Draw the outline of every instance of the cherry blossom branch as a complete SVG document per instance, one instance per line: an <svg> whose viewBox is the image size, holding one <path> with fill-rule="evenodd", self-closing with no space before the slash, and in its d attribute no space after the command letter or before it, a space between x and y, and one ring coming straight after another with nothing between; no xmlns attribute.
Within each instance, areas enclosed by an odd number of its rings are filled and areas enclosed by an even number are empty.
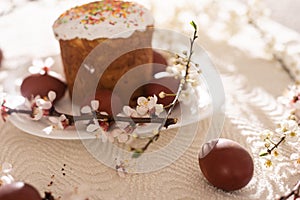
<svg viewBox="0 0 300 200"><path fill-rule="evenodd" d="M32 115L32 110L28 110L18 109L12 109L8 107L4 107L8 110L5 112L9 115L13 113L21 114L25 114Z"/></svg>
<svg viewBox="0 0 300 200"><path fill-rule="evenodd" d="M163 118L155 117L151 118L133 117L128 117L114 116L104 115L99 112L95 112L94 114L95 114L97 119L100 120L110 123L112 123L116 121L120 122L137 123L163 123L164 121L164 126L167 128L169 126L177 123L177 118ZM64 114L69 121L70 122L74 123L75 121L90 120L94 119L96 117L93 115L88 114L77 116L67 115L59 112L55 110L52 111L52 116L56 116L58 117Z"/></svg>
<svg viewBox="0 0 300 200"><path fill-rule="evenodd" d="M268 132L268 130L264 139L265 145L266 150L259 154L261 157L265 157L266 159L265 165L268 167L272 167L272 159L279 156L278 148L286 142L292 138L297 138L299 131L299 123L298 118L295 114L291 114L288 119L289 122L284 125L284 119L281 123L279 129L275 130L275 133L281 134L280 138L275 141L272 138L273 132ZM291 71L287 62L284 54L279 54L275 47L276 43L275 42L275 38L268 39L268 33L258 24L256 19L248 15L248 24L254 28L258 33L261 37L269 51L271 55L273 60L276 61L293 82L297 83L297 78ZM299 102L298 101L299 92L298 91L294 94L290 95L290 93L294 91L290 88L289 96L286 99L285 103L281 102L288 108L295 107L293 108L300 109L297 106ZM298 199L300 196L300 180L298 182L291 192L290 192L284 196L282 196L277 200ZM295 164L299 165L299 159Z"/></svg>
<svg viewBox="0 0 300 200"><path fill-rule="evenodd" d="M295 186L291 192L286 195L279 198L278 200L287 200L291 197L294 197L294 199L298 199L300 196L300 181L298 181L298 182Z"/></svg>
<svg viewBox="0 0 300 200"><path fill-rule="evenodd" d="M141 154L145 152L151 144L155 141L157 141L163 128L166 127L167 129L166 123L168 118L174 109L178 101L180 95L184 88L187 81L190 69L191 57L192 59L193 52L193 48L195 40L198 38L197 33L197 26L194 21L190 22L190 23L194 29L193 37L190 40L190 45L189 54L186 65L185 66L185 75L180 82L180 84L177 91L174 99L170 105L169 106L168 105L169 109L165 118L162 122L158 129L154 131L154 136L150 137L148 141L142 148L137 148L133 147L129 148L134 152L133 155L134 159L142 155Z"/></svg>
<svg viewBox="0 0 300 200"><path fill-rule="evenodd" d="M280 144L281 144L285 141L286 137L287 136L282 136L278 142L277 143L273 143L273 142L272 140L273 146L272 148L267 148L267 151L265 152L260 153L261 158L263 156L270 155L274 150L278 148Z"/></svg>
<svg viewBox="0 0 300 200"><path fill-rule="evenodd" d="M73 125L76 121L91 120L92 120L96 117L99 120L104 121L110 123L112 123L116 121L134 123L163 123L166 128L171 125L176 124L178 120L175 118L161 118L157 117L149 118L129 117L125 117L104 115L99 112L96 112L95 115L88 114L81 115L79 116L75 116L59 112L53 106L49 111L49 112L48 116L59 117L63 114L68 120L69 125ZM12 109L8 107L5 107L6 111L6 115L7 113L9 115L13 113L22 114L32 115L32 110Z"/></svg>
<svg viewBox="0 0 300 200"><path fill-rule="evenodd" d="M296 78L291 72L286 64L282 58L276 54L276 51L272 51L271 54L272 54L272 58L279 63L282 68L288 75L292 80L294 82L296 82ZM266 40L266 41L266 45L272 46L271 45L266 39L266 32L259 26L255 20L250 17L249 16L248 23L250 25L257 30L262 38Z"/></svg>

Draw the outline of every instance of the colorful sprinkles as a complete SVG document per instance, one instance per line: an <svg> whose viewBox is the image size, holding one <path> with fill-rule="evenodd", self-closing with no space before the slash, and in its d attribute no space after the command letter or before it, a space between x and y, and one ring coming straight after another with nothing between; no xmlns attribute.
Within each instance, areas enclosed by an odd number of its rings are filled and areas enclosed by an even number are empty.
<svg viewBox="0 0 300 200"><path fill-rule="evenodd" d="M72 8L61 15L57 21L55 22L54 27L56 27L62 24L68 23L69 21L81 19L79 23L83 25L85 29L88 29L88 26L102 23L106 21L113 26L117 24L117 19L121 19L120 18L124 19L123 23L124 23L126 27L138 26L137 20L129 20L128 17L131 14L137 14L143 22L143 18L144 12L141 5L135 4L131 2L118 1L114 0L104 0L102 1L95 2Z"/></svg>

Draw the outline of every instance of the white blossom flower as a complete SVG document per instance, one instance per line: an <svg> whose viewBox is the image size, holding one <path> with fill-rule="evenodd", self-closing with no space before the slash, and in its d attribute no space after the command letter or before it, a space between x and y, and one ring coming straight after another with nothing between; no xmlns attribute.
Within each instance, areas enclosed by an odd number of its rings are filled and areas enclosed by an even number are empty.
<svg viewBox="0 0 300 200"><path fill-rule="evenodd" d="M83 106L80 111L82 114L87 114L92 112L91 107L89 106Z"/></svg>
<svg viewBox="0 0 300 200"><path fill-rule="evenodd" d="M104 131L104 132L108 130L110 125L109 124L108 122L104 121L98 121L96 116L95 115L93 120L83 120L84 125L85 124L88 124L87 128L87 132L95 132L99 129L103 129L100 131ZM91 106L83 106L80 111L83 114L91 114L97 112L98 109L100 104L98 100L92 100L91 102ZM108 113L104 112L100 112L100 114L108 116Z"/></svg>
<svg viewBox="0 0 300 200"><path fill-rule="evenodd" d="M140 116L144 116L148 114L150 115L152 114L159 115L162 111L163 113L163 105L161 104L157 104L158 99L156 95L152 96L154 97L149 97L147 98L143 97L139 97L137 101L138 106L137 106L136 110L137 112Z"/></svg>
<svg viewBox="0 0 300 200"><path fill-rule="evenodd" d="M32 64L33 65L29 67L29 72L33 74L39 73L41 72L45 72L43 73L47 72L54 63L54 62L53 58L49 57L44 60L46 61L40 60L42 59L37 59L33 60Z"/></svg>
<svg viewBox="0 0 300 200"><path fill-rule="evenodd" d="M157 103L158 99L156 95L152 96L154 97L149 97L149 99L148 103L146 103L149 110L153 109Z"/></svg>
<svg viewBox="0 0 300 200"><path fill-rule="evenodd" d="M155 113L157 116L164 111L164 109L163 104L156 104L155 107Z"/></svg>
<svg viewBox="0 0 300 200"><path fill-rule="evenodd" d="M105 142L110 141L111 143L111 138L109 138L110 136L108 131L107 133L107 130L109 126L108 122L99 122L98 119L93 119L87 127L86 130L87 132L92 133L99 134L99 135L102 140L102 142L107 143Z"/></svg>
<svg viewBox="0 0 300 200"><path fill-rule="evenodd" d="M194 97L195 91L193 87L190 83L187 83L185 89L182 90L179 96L178 101L184 104L185 105L190 105L193 100L195 99Z"/></svg>
<svg viewBox="0 0 300 200"><path fill-rule="evenodd" d="M12 169L13 169L11 164L9 163L2 163L4 164L0 165L0 186L3 185L12 183L14 180L15 179L11 176L10 172L11 174Z"/></svg>
<svg viewBox="0 0 300 200"><path fill-rule="evenodd" d="M126 143L128 141L129 137L129 135L123 132L118 136L118 142L121 143Z"/></svg>
<svg viewBox="0 0 300 200"><path fill-rule="evenodd" d="M190 69L190 71L187 77L187 80L186 80L192 87L196 87L200 85L201 80L201 76L200 76L198 71L195 69Z"/></svg>
<svg viewBox="0 0 300 200"><path fill-rule="evenodd" d="M54 128L57 128L62 130L66 128L67 126L68 128L69 122L65 115L63 114L59 117L51 117L47 118L53 123L54 123Z"/></svg>
<svg viewBox="0 0 300 200"><path fill-rule="evenodd" d="M276 153L275 153L271 152L270 154L268 153L262 157L261 158L263 159L260 159L261 164L263 164L267 169L272 170L273 170L273 167L277 164L280 159L281 157L280 158L278 153L277 155L278 152L276 150ZM278 157L279 159L277 159Z"/></svg>
<svg viewBox="0 0 300 200"><path fill-rule="evenodd" d="M86 132L94 132L98 130L99 129L101 129L102 130L97 119L93 119L89 125L88 125L86 130L88 131Z"/></svg>
<svg viewBox="0 0 300 200"><path fill-rule="evenodd" d="M279 97L278 100L280 103L287 107L287 108L292 110L294 115L298 118L300 118L300 87L298 84L296 85L289 86L287 91L284 95Z"/></svg>
<svg viewBox="0 0 300 200"><path fill-rule="evenodd" d="M92 100L91 103L91 107L93 111L97 111L99 107L99 101L97 100Z"/></svg>
<svg viewBox="0 0 300 200"><path fill-rule="evenodd" d="M130 138L130 134L128 133L124 130L118 129L120 128L116 128L112 130L110 134L113 139L116 138L117 138L119 143L124 143L128 142L128 141Z"/></svg>
<svg viewBox="0 0 300 200"><path fill-rule="evenodd" d="M32 119L37 121L41 119L42 118L44 113L42 109L38 107L33 107L32 110L33 111L32 114Z"/></svg>
<svg viewBox="0 0 300 200"><path fill-rule="evenodd" d="M144 97L139 97L137 101L138 105L136 109L137 113L141 116L143 116L147 114L149 109L148 108L148 99Z"/></svg>
<svg viewBox="0 0 300 200"><path fill-rule="evenodd" d="M299 85L293 85L288 88L288 92L286 96L287 96L288 101L284 103L288 103L291 107L292 108L299 110L300 108L300 89Z"/></svg>
<svg viewBox="0 0 300 200"><path fill-rule="evenodd" d="M157 104L158 99L156 95L147 98L145 97L139 97L137 100L137 105L136 109L134 109L128 106L124 106L123 109L123 113L118 114L117 116L120 117L132 117L130 118L139 117L149 117L155 115L157 116L161 114L164 110L164 108L162 104ZM112 130L112 137L117 139L119 143L128 143L132 141L132 135L134 131L137 127L129 122L116 121L116 128Z"/></svg>
<svg viewBox="0 0 300 200"><path fill-rule="evenodd" d="M298 123L297 125L296 121L292 120L284 120L279 124L279 128L278 128L275 130L279 133L285 133L289 131L296 130L298 129Z"/></svg>
<svg viewBox="0 0 300 200"><path fill-rule="evenodd" d="M56 93L53 91L49 91L48 94L48 98L50 102L54 102L54 101L56 98Z"/></svg>
<svg viewBox="0 0 300 200"><path fill-rule="evenodd" d="M166 71L167 72L171 75L175 77L176 78L180 78L180 79L184 77L185 73L185 66L181 64L177 64L172 66L167 66Z"/></svg>
<svg viewBox="0 0 300 200"><path fill-rule="evenodd" d="M274 163L273 162L271 159L265 159L264 165L268 168L272 170L273 168Z"/></svg>
<svg viewBox="0 0 300 200"><path fill-rule="evenodd" d="M300 170L300 154L298 153L293 153L290 155L290 159L293 163L296 168Z"/></svg>
<svg viewBox="0 0 300 200"><path fill-rule="evenodd" d="M126 106L123 107L123 114L124 112L125 116L132 117L139 117L139 116L136 110L131 108L132 107Z"/></svg>
<svg viewBox="0 0 300 200"><path fill-rule="evenodd" d="M14 178L9 174L7 174L0 177L0 186L3 185L8 184L12 184L10 183L14 182Z"/></svg>
<svg viewBox="0 0 300 200"><path fill-rule="evenodd" d="M83 106L80 111L82 112L80 113L87 114L92 113L92 111L97 111L99 107L100 104L98 100L92 100L91 102L91 106Z"/></svg>
<svg viewBox="0 0 300 200"><path fill-rule="evenodd" d="M280 123L280 127L275 131L286 136L286 141L291 142L293 143L298 141L298 137L300 136L300 129L297 122L294 120L285 120Z"/></svg>
<svg viewBox="0 0 300 200"><path fill-rule="evenodd" d="M272 138L274 134L272 131L268 130L265 130L261 132L260 135L261 139L264 141Z"/></svg>
<svg viewBox="0 0 300 200"><path fill-rule="evenodd" d="M278 150L279 149L274 149L271 154L271 155L274 159L273 160L279 161L283 161L284 157Z"/></svg>
<svg viewBox="0 0 300 200"><path fill-rule="evenodd" d="M86 130L88 130L86 131L91 133L97 131L99 128L100 130L100 127L98 123L96 124L91 123L91 124L88 125Z"/></svg>
<svg viewBox="0 0 300 200"><path fill-rule="evenodd" d="M52 107L53 105L53 101L54 101L56 97L56 93L53 91L49 91L48 96L44 98L41 98L39 95L34 98L31 103L32 111L32 119L38 121L36 120L40 120L43 116L45 116L49 115L49 111Z"/></svg>
<svg viewBox="0 0 300 200"><path fill-rule="evenodd" d="M36 106L43 110L49 110L52 106L52 102L48 100L41 99L37 99L36 102Z"/></svg>
<svg viewBox="0 0 300 200"><path fill-rule="evenodd" d="M117 139L119 143L126 143L128 144L132 139L132 135L134 131L136 128L137 127L128 122L116 121L115 127L111 132L113 137ZM118 114L117 116L122 117L126 117L126 116L122 114Z"/></svg>

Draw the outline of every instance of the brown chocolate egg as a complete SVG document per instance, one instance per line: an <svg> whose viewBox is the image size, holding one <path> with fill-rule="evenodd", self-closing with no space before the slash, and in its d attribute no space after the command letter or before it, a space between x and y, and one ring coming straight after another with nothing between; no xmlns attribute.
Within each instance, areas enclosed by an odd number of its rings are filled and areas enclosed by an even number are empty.
<svg viewBox="0 0 300 200"><path fill-rule="evenodd" d="M232 191L240 189L247 185L252 178L254 169L253 161L249 153L238 143L228 139L220 138L217 142L213 148L208 154L203 156L201 151L199 155L199 162L200 168L203 174L206 178L212 185L225 191Z"/></svg>
<svg viewBox="0 0 300 200"><path fill-rule="evenodd" d="M121 112L122 110L122 103L118 95L109 90L105 89L99 89L101 90L97 90L95 95L92 95L95 97L89 97L85 104L85 105L89 105L91 100L95 99L99 101L99 106L98 111L103 111L109 114L110 115L115 114L115 115Z"/></svg>
<svg viewBox="0 0 300 200"><path fill-rule="evenodd" d="M165 71L166 68L168 64L167 65L167 61L162 54L158 53L157 51L153 51L153 74L155 74L159 72Z"/></svg>
<svg viewBox="0 0 300 200"><path fill-rule="evenodd" d="M154 79L150 82L152 83L147 84L144 86L144 90L145 96L151 96L156 95L158 98L158 102L159 104L163 104L164 106L169 105L173 101L175 97L173 96L167 96L163 98L159 98L159 96L160 92L164 92L167 94L176 94L179 84L179 80L175 79L172 77L166 77L158 79Z"/></svg>
<svg viewBox="0 0 300 200"><path fill-rule="evenodd" d="M165 58L162 54L158 52L153 50L153 63L156 63L161 64L167 66L167 62Z"/></svg>
<svg viewBox="0 0 300 200"><path fill-rule="evenodd" d="M38 191L32 186L26 183L22 182L15 182L13 183L1 186L0 189L0 200L40 200L42 199Z"/></svg>
<svg viewBox="0 0 300 200"><path fill-rule="evenodd" d="M55 101L57 101L61 99L64 95L66 88L66 84L60 80L55 77L48 75L48 73L44 73L46 74L34 74L29 76L24 79L22 83L20 88L22 96L23 96L29 99L38 95L42 97L47 97L49 91L53 91L56 92L56 97Z"/></svg>

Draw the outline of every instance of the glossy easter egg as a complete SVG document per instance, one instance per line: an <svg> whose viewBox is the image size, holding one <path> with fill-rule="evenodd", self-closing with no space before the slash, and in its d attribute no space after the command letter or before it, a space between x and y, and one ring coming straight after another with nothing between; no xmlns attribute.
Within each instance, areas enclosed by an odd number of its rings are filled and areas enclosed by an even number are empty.
<svg viewBox="0 0 300 200"><path fill-rule="evenodd" d="M56 101L60 100L63 97L67 87L66 84L57 78L49 75L47 73L45 74L34 74L29 76L24 79L22 83L20 88L22 96L23 96L29 99L38 95L42 97L47 97L49 91L54 91L56 94Z"/></svg>
<svg viewBox="0 0 300 200"><path fill-rule="evenodd" d="M172 77L166 77L158 79L154 79L149 83L144 86L145 97L146 96L151 96L155 95L158 97L161 92L163 92L167 94L176 94L179 84L179 80L175 79ZM158 103L165 105L163 106L169 105L173 101L175 97L173 96L167 96L163 98L158 98Z"/></svg>
<svg viewBox="0 0 300 200"><path fill-rule="evenodd" d="M4 185L0 187L0 200L40 200L42 199L38 191L32 186L26 183L22 182L12 182L14 183Z"/></svg>
<svg viewBox="0 0 300 200"><path fill-rule="evenodd" d="M165 57L160 53L156 51L153 51L153 74L155 74L159 72L165 71L168 64L167 65L167 61Z"/></svg>
<svg viewBox="0 0 300 200"><path fill-rule="evenodd" d="M252 178L254 169L253 161L250 155L245 148L244 148L238 143L231 140L227 139L220 138L209 153L203 157L202 152L199 155L199 162L200 168L203 174L208 181L214 186L218 188L222 189L226 191L232 191L240 189L246 186Z"/></svg>
<svg viewBox="0 0 300 200"><path fill-rule="evenodd" d="M99 102L99 106L98 111L105 112L109 114L110 115L115 115L121 112L123 106L121 101L118 95L107 89L98 89L95 94L90 97L85 101L85 105L89 105L92 99L93 100L98 100Z"/></svg>

